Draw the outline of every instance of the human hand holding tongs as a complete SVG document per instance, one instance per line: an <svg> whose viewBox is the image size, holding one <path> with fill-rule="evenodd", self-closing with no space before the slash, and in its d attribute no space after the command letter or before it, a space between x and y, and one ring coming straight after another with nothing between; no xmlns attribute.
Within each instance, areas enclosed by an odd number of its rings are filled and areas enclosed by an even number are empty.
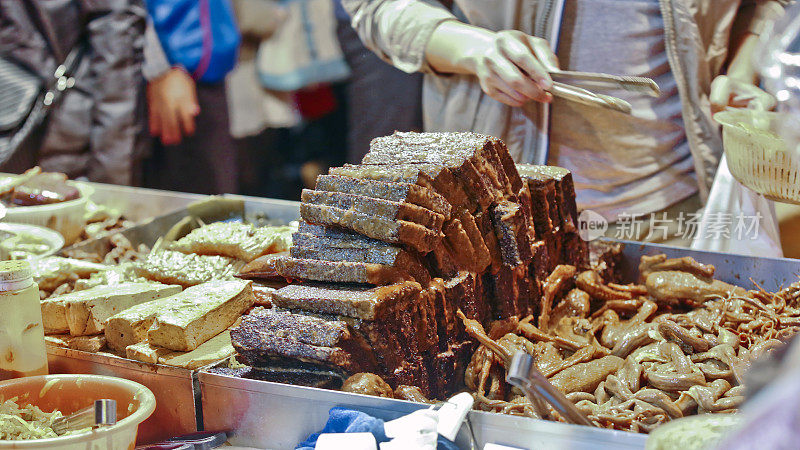
<svg viewBox="0 0 800 450"><path fill-rule="evenodd" d="M428 42L425 52L425 59L432 69L440 73L462 74L475 76L483 92L490 97L511 107L520 107L531 101L548 102L555 96L577 102L599 106L629 113L632 107L624 100L607 95L593 92L588 88L623 90L629 90L658 97L660 91L656 83L648 78L560 70L557 58L547 40L516 30L495 31L456 21L444 21L435 29Z"/></svg>

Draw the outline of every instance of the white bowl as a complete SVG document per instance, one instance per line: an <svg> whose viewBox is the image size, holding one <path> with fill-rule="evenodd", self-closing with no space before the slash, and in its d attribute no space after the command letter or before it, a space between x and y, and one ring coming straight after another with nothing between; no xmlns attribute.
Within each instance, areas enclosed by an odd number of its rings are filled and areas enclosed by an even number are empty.
<svg viewBox="0 0 800 450"><path fill-rule="evenodd" d="M65 243L64 238L57 232L48 228L33 225L13 223L0 223L0 231L6 231L12 233L19 233L21 232L32 235L43 240L48 246L48 251L44 253L36 255L32 255L27 259L35 259L50 256L61 250Z"/></svg>
<svg viewBox="0 0 800 450"><path fill-rule="evenodd" d="M107 376L72 374L70 375L51 375L30 377L0 382L0 398L6 399L18 397L17 404L32 404L47 412L58 410L67 415L92 404L94 400L106 398L116 400L118 421L116 425L100 428L84 433L56 438L34 440L0 441L0 450L7 449L110 450L134 449L139 424L146 420L154 411L156 403L155 397L149 389L133 381Z"/></svg>
<svg viewBox="0 0 800 450"><path fill-rule="evenodd" d="M71 245L79 238L86 224L85 217L88 201L94 190L91 186L83 183L70 181L66 183L77 188L80 193L80 198L64 202L44 205L11 207L6 209L5 222L23 223L50 228L60 233L64 238L66 245Z"/></svg>

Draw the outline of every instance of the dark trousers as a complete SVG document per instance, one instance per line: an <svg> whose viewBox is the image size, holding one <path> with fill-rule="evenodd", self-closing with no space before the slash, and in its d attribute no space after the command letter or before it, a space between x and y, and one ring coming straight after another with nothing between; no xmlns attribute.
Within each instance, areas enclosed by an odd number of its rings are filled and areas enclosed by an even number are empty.
<svg viewBox="0 0 800 450"><path fill-rule="evenodd" d="M348 136L348 162L359 163L369 149L369 143L373 138L391 134L395 131L420 131L422 127L421 96L422 84L422 74L407 74L383 61L361 43L356 33L347 21L339 21L337 31L339 42L352 73L346 85Z"/></svg>
<svg viewBox="0 0 800 450"><path fill-rule="evenodd" d="M200 112L196 119L196 131L193 136L185 137L180 144L173 146L164 146L157 138L154 142L151 156L145 160L143 178L144 187L203 194L237 193L239 188L239 174L237 148L229 130L228 109L224 84L197 84L197 94Z"/></svg>

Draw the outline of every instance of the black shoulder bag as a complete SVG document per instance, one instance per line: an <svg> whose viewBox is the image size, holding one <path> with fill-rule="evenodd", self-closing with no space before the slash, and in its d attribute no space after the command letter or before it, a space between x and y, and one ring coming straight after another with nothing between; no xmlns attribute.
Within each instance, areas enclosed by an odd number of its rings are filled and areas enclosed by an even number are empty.
<svg viewBox="0 0 800 450"><path fill-rule="evenodd" d="M0 55L0 168L23 170L35 164L40 139L36 139L43 127L50 111L59 104L65 92L74 86L75 82L73 76L86 50L86 39L82 36L64 59L57 67L52 78L44 78L10 56ZM29 17L47 43L51 52L56 55L55 48L33 6L24 0Z"/></svg>

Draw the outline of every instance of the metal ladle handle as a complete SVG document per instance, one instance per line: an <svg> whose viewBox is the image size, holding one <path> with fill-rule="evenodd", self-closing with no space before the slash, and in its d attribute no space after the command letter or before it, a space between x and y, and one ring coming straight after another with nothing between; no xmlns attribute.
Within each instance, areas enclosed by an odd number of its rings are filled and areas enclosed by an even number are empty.
<svg viewBox="0 0 800 450"><path fill-rule="evenodd" d="M536 404L538 398L542 398L554 408L564 419L570 423L589 426L595 426L592 422L588 420L584 414L575 407L573 403L569 400L542 375L535 366L533 357L525 352L517 352L512 360L506 376L507 382L521 389L532 404Z"/></svg>

